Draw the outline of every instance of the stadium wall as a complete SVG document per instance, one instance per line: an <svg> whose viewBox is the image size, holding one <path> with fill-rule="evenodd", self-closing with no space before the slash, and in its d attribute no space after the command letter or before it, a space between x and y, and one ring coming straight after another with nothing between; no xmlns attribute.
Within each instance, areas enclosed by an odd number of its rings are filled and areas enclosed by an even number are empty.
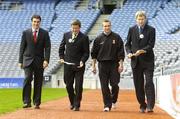
<svg viewBox="0 0 180 119"><path fill-rule="evenodd" d="M175 118L180 118L180 74L172 74L174 75L170 75L160 76L157 80L157 100L159 107L161 107L163 109Z"/></svg>

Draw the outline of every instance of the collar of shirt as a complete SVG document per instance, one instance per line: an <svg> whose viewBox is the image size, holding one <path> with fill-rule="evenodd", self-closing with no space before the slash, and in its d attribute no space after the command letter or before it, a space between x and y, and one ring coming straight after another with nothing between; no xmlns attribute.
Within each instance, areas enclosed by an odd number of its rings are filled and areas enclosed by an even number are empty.
<svg viewBox="0 0 180 119"><path fill-rule="evenodd" d="M143 30L145 26L146 25L141 26L137 25L138 29L142 28Z"/></svg>
<svg viewBox="0 0 180 119"><path fill-rule="evenodd" d="M79 33L76 33L76 34L72 32L72 39L78 38L77 37Z"/></svg>
<svg viewBox="0 0 180 119"><path fill-rule="evenodd" d="M107 36L109 36L111 34L111 30L110 32L106 33L108 32L102 32Z"/></svg>
<svg viewBox="0 0 180 119"><path fill-rule="evenodd" d="M39 29L36 30L37 31L36 34L38 37ZM32 30L33 35L35 31L35 30L33 27Z"/></svg>
<svg viewBox="0 0 180 119"><path fill-rule="evenodd" d="M145 26L146 25L142 26L137 25L138 30L140 34L142 33Z"/></svg>

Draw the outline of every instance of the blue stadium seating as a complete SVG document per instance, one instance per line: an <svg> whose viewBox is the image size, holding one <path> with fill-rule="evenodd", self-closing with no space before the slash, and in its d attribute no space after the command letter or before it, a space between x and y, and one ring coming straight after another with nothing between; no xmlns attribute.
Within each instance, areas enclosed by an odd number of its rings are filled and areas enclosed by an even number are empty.
<svg viewBox="0 0 180 119"><path fill-rule="evenodd" d="M22 0L22 6L21 10L0 10L0 23L1 21L0 30L1 28L0 37L0 49L1 53L0 58L0 77L24 77L23 71L18 68L17 63L18 63L19 45L22 31L32 26L30 19L33 14L38 14L42 16L42 21L41 26L45 29L49 30L50 37L52 42L51 59L50 64L48 70L45 70L45 74L52 74L54 70L58 67L58 48L61 41L63 33L70 30L70 22L75 18L79 19L82 23L82 32L87 33L90 29L100 14L100 10L95 9L91 9L91 7L95 4L94 0L90 3L90 9L85 10L75 10L79 3L79 0L30 0ZM115 32L119 33L124 40L126 40L127 35L129 27L135 24L135 17L134 15L137 10L144 10L147 12L149 24L155 27L156 29L157 42L155 47L156 61L156 67L155 72L158 73L161 71L161 65L166 65L165 73L170 73L177 69L180 71L177 67L180 66L180 32L176 33L180 28L180 5L179 0L137 0L139 1L131 0L127 0L121 9L115 9L109 18L112 22L112 27ZM128 60L125 60L125 66L126 68L122 76L132 76L131 71ZM15 0L4 0L11 2ZM11 5L9 3L8 7Z"/></svg>
<svg viewBox="0 0 180 119"><path fill-rule="evenodd" d="M2 62L0 67L2 67L0 70L1 77L22 77L24 76L23 71L18 68L17 65L18 61L19 45L21 38L22 31L30 27L31 27L31 23L30 19L33 14L38 14L42 16L42 18L41 27L47 30L49 30L50 37L52 42L51 59L50 64L48 70L45 70L45 74L52 73L53 69L57 68L58 64L58 49L60 42L61 42L63 33L69 31L70 29L70 23L74 18L79 19L82 23L82 27L81 31L85 33L87 33L88 32L90 28L96 20L101 11L97 10L87 10L81 11L75 10L75 7L79 4L78 0L61 0L61 3L57 0L50 0L52 1L46 0L30 0L32 1L26 0L22 0L22 10L17 11L5 10L0 10L1 17L0 20L1 24L0 28L2 32L0 32L0 48L2 48L2 54L0 58ZM7 0L10 1L14 1L12 0Z"/></svg>
<svg viewBox="0 0 180 119"><path fill-rule="evenodd" d="M163 65L165 74L180 71L180 68L176 68L180 65L179 59L180 60L179 50L180 40L180 32L176 33L176 31L180 30L180 1L176 0L140 0L136 1L132 0L127 0L123 7L120 9L115 9L109 18L112 22L112 30L120 34L124 41L126 41L126 39L129 27L135 24L136 23L135 18L135 12L139 10L143 10L146 11L148 18L148 23L156 28L156 37L157 41L155 47L155 54L156 58L155 65L155 74L161 74L161 68ZM125 70L122 75L122 76L126 76L130 75L132 77L130 65L129 60L125 59Z"/></svg>
<svg viewBox="0 0 180 119"><path fill-rule="evenodd" d="M176 39L180 38L179 37L179 35L174 35L170 33L173 33L179 29L180 17L180 7L177 7L177 6L173 0L170 2L167 1L169 0L140 0L136 1L132 0L127 0L127 1L123 7L122 9L115 9L112 14L111 13L110 19L112 22L113 26L113 30L120 34L124 40L126 39L127 35L128 28L134 24L135 24L135 12L138 10L142 10L146 11L148 17L148 21L150 25L154 26L157 30L156 32L157 34L157 39L164 40L169 39L169 35L173 36Z"/></svg>

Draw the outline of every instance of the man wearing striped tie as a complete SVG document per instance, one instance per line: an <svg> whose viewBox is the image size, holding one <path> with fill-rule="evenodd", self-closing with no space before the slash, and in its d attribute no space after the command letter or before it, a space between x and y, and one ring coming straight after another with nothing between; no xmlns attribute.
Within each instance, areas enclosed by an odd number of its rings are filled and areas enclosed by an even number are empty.
<svg viewBox="0 0 180 119"><path fill-rule="evenodd" d="M88 36L87 36L80 31L81 26L81 22L80 21L76 19L77 20L73 20L71 24L71 31L64 33L64 35L60 45L59 50L60 63L64 63L64 80L68 94L70 103L70 109L75 111L79 111L82 98L83 86L83 79L85 68L85 63L87 60L89 56L89 40ZM75 88L73 87L74 83L75 81Z"/></svg>

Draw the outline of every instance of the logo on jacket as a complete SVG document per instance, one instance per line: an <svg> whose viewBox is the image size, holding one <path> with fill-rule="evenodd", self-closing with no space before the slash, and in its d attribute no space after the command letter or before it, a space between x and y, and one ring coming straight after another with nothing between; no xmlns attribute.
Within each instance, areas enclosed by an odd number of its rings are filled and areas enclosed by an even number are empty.
<svg viewBox="0 0 180 119"><path fill-rule="evenodd" d="M100 45L104 44L104 40L103 42L100 42Z"/></svg>
<svg viewBox="0 0 180 119"><path fill-rule="evenodd" d="M112 44L115 44L116 43L114 39L112 42Z"/></svg>

